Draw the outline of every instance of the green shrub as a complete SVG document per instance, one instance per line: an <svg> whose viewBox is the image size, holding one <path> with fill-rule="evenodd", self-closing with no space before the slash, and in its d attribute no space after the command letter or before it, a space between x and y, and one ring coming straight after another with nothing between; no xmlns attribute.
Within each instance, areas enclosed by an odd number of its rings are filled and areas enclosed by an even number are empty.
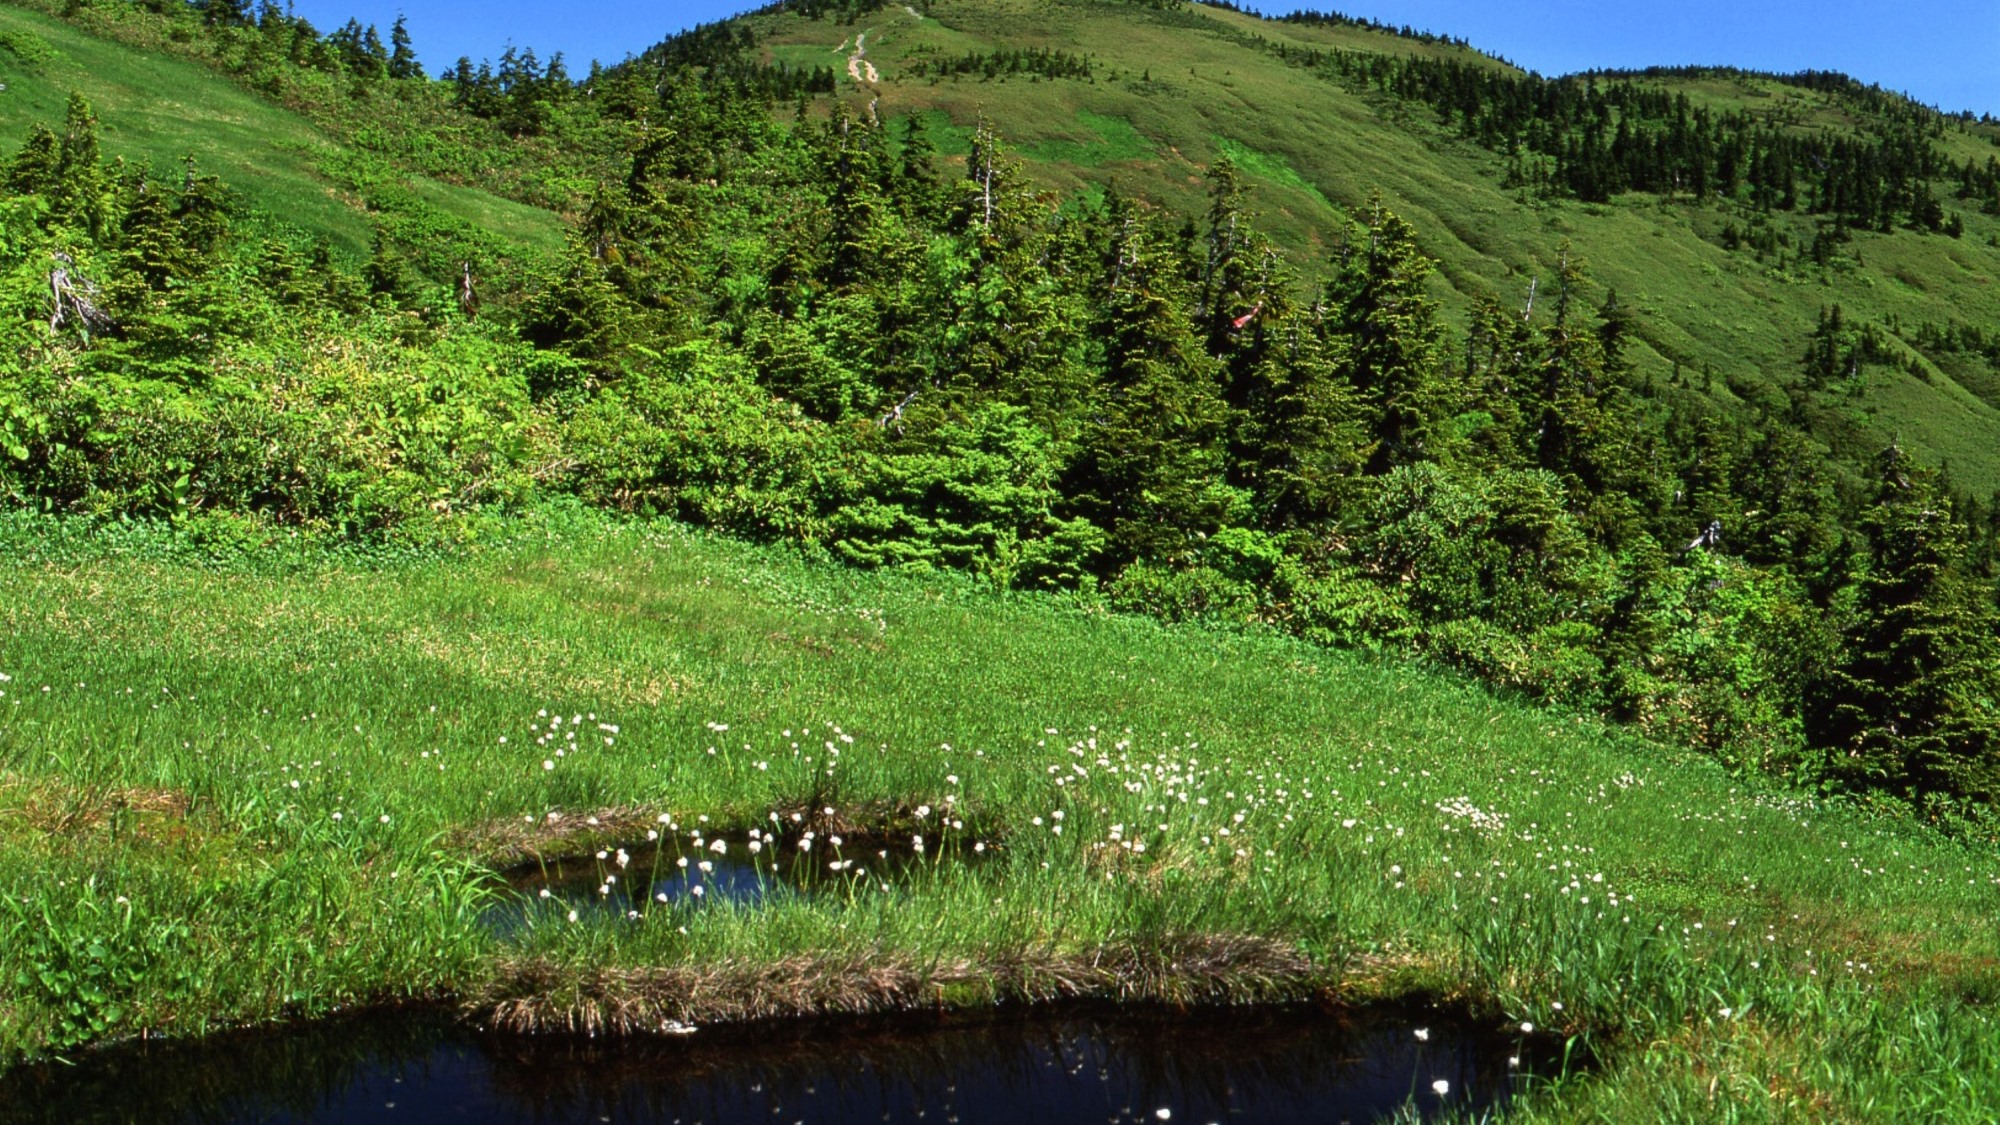
<svg viewBox="0 0 2000 1125"><path fill-rule="evenodd" d="M61 57L61 53L43 37L21 28L0 32L0 49L31 70L36 69Z"/></svg>
<svg viewBox="0 0 2000 1125"><path fill-rule="evenodd" d="M1126 565L1106 588L1112 606L1120 611L1149 614L1171 621L1204 620L1241 623L1256 616L1260 602L1256 587L1207 566L1177 568L1143 560Z"/></svg>
<svg viewBox="0 0 2000 1125"><path fill-rule="evenodd" d="M12 474L12 486L22 495L69 511L180 516L213 508L248 513L275 522L370 535L394 527L435 529L462 512L517 504L535 491L537 475L555 458L553 426L532 410L525 384L516 372L523 349L470 334L450 334L417 348L378 338L347 336L314 342L296 351L242 348L218 357L202 387L95 371L58 379L52 371L0 385L8 417L27 419L8 430L31 454Z"/></svg>
<svg viewBox="0 0 2000 1125"><path fill-rule="evenodd" d="M1605 666L1597 628L1585 622L1560 622L1524 633L1479 619L1456 619L1426 626L1420 643L1425 652L1448 665L1502 687L1521 691L1531 697L1583 707L1598 707Z"/></svg>
<svg viewBox="0 0 2000 1125"><path fill-rule="evenodd" d="M1281 590L1289 628L1301 637L1314 643L1375 650L1414 643L1421 630L1399 586L1386 586L1346 566L1337 566L1327 573L1308 576L1301 575Z"/></svg>
<svg viewBox="0 0 2000 1125"><path fill-rule="evenodd" d="M818 498L841 473L828 430L759 387L744 357L708 341L696 341L665 353L654 366L630 374L577 412L564 428L566 476L569 487L588 503L641 514L666 514L754 538L821 543L825 535Z"/></svg>

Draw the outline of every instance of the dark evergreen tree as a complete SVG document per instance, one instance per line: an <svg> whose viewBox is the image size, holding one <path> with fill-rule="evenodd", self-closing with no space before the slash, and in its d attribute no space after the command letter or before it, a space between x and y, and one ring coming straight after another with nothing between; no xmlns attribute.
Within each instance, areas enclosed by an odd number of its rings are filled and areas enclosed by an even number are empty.
<svg viewBox="0 0 2000 1125"><path fill-rule="evenodd" d="M1965 567L1968 533L1937 486L1935 473L1915 467L1897 446L1881 456L1876 502L1862 521L1870 540L1870 557L1842 661L1820 691L1815 716L1818 735L1831 754L1831 772L1852 783L1884 787L1918 801L1946 794L1990 800L2000 775L2000 641L1992 588Z"/></svg>
<svg viewBox="0 0 2000 1125"><path fill-rule="evenodd" d="M1476 310L1467 342L1461 396L1466 434L1465 454L1471 462L1489 469L1523 467L1531 463L1532 431L1524 424L1524 413L1536 373L1543 365L1543 339L1532 329L1525 315L1488 299Z"/></svg>
<svg viewBox="0 0 2000 1125"><path fill-rule="evenodd" d="M61 143L54 132L38 122L31 130L25 143L8 165L5 176L5 187L10 193L52 195L57 187L61 166Z"/></svg>
<svg viewBox="0 0 2000 1125"><path fill-rule="evenodd" d="M83 94L73 92L69 98L50 200L54 216L89 232L93 238L103 236L110 222L110 191L98 143L96 117Z"/></svg>
<svg viewBox="0 0 2000 1125"><path fill-rule="evenodd" d="M1250 218L1242 210L1242 181L1233 161L1223 155L1206 172L1209 202L1195 314L1211 355L1222 356L1230 352L1239 333L1253 321L1258 307L1254 269L1258 265Z"/></svg>
<svg viewBox="0 0 2000 1125"><path fill-rule="evenodd" d="M193 155L184 158L182 180L174 208L178 239L185 250L198 259L207 259L222 249L230 233L230 205L226 190L219 176L199 172Z"/></svg>
<svg viewBox="0 0 2000 1125"><path fill-rule="evenodd" d="M391 51L387 63L387 73L390 78L401 80L421 77L423 72L413 48L413 42L407 27L407 18L399 14L392 27L390 38Z"/></svg>
<svg viewBox="0 0 2000 1125"><path fill-rule="evenodd" d="M1143 559L1172 565L1189 559L1209 535L1229 521L1235 499L1222 482L1225 415L1217 384L1217 365L1204 351L1186 312L1192 302L1185 281L1186 271L1142 220L1124 218L1112 248L1117 264L1099 335L1106 347L1102 414L1086 436L1072 491L1083 514L1110 533L1110 560L1115 566Z"/></svg>
<svg viewBox="0 0 2000 1125"><path fill-rule="evenodd" d="M1237 460L1249 462L1242 483L1254 490L1258 518L1267 527L1278 530L1323 525L1335 520L1371 454L1363 404L1345 378L1342 351L1346 341L1330 335L1322 312L1285 307L1270 313L1256 328L1258 338L1245 382L1249 385L1241 411Z"/></svg>
<svg viewBox="0 0 2000 1125"><path fill-rule="evenodd" d="M937 152L920 116L913 114L905 119L892 195L908 217L928 221L936 218L941 199L939 182L935 165Z"/></svg>
<svg viewBox="0 0 2000 1125"><path fill-rule="evenodd" d="M140 171L127 177L118 195L122 216L119 235L126 278L140 289L164 290L170 280L191 275L197 262L180 240L172 202L149 176Z"/></svg>
<svg viewBox="0 0 2000 1125"><path fill-rule="evenodd" d="M1604 301L1598 310L1597 336L1604 359L1604 368L1609 377L1622 381L1631 368L1625 353L1633 331L1634 317L1630 309L1619 302L1616 288L1609 290Z"/></svg>
<svg viewBox="0 0 2000 1125"><path fill-rule="evenodd" d="M373 237L371 255L363 270L362 278L369 292L399 308L408 308L415 300L415 287L404 253L384 231L378 228Z"/></svg>
<svg viewBox="0 0 2000 1125"><path fill-rule="evenodd" d="M1350 341L1344 357L1347 380L1365 397L1375 445L1368 467L1371 472L1448 456L1451 439L1448 423L1455 411L1454 390L1442 374L1443 334L1437 303L1425 290L1433 265L1416 246L1415 231L1377 199L1364 212L1363 244L1347 246L1336 278L1328 286L1327 301L1333 331Z"/></svg>

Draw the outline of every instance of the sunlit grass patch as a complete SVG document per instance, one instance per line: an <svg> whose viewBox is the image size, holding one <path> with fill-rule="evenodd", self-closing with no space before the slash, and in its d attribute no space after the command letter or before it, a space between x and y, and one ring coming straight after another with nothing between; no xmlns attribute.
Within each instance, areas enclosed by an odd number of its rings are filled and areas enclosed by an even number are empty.
<svg viewBox="0 0 2000 1125"><path fill-rule="evenodd" d="M1137 131L1128 119L1078 110L1074 119L1080 131L1087 130L1091 135L1084 139L1050 139L1023 146L1022 156L1032 160L1096 167L1115 162L1145 160L1157 154L1155 144Z"/></svg>
<svg viewBox="0 0 2000 1125"><path fill-rule="evenodd" d="M1262 152L1225 137L1215 137L1215 143L1219 151L1236 164L1241 171L1306 195L1328 208L1334 206L1318 188L1299 174L1284 157Z"/></svg>

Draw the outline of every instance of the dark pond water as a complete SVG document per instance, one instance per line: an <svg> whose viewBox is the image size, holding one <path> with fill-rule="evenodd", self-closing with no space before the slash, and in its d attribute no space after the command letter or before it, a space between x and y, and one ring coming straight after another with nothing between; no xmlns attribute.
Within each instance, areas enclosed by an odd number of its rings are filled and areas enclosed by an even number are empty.
<svg viewBox="0 0 2000 1125"><path fill-rule="evenodd" d="M947 851L915 852L908 842L852 841L837 847L822 839L802 851L795 841L782 843L739 836L695 841L671 838L520 865L499 874L502 892L483 917L488 928L506 936L540 920L562 917L574 909L582 920L635 916L659 905L729 902L755 906L775 896L879 893L942 866L978 863L994 853L958 845Z"/></svg>
<svg viewBox="0 0 2000 1125"><path fill-rule="evenodd" d="M130 1047L94 1056L79 1066L19 1070L0 1081L0 1123L476 1122L481 1123L790 1123L947 1125L1368 1122L1412 1104L1423 1116L1491 1107L1519 1089L1534 1061L1510 1064L1523 1045L1504 1036L1482 1035L1435 1012L1351 1018L1283 1008L1262 1011L1046 1012L986 1018L923 1016L887 1023L822 1023L705 1030L678 1039L618 1042L486 1036L425 1015L353 1021L288 1032L238 1035L201 1045Z"/></svg>

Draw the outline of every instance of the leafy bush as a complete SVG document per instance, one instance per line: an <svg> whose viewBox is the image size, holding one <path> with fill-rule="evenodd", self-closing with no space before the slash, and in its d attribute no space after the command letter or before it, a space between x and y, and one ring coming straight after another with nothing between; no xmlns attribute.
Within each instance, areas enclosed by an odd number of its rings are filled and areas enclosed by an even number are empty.
<svg viewBox="0 0 2000 1125"><path fill-rule="evenodd" d="M1202 620L1241 623L1251 619L1260 607L1257 588L1206 565L1177 568L1143 560L1126 565L1106 588L1112 606L1120 611L1149 614L1171 621Z"/></svg>
<svg viewBox="0 0 2000 1125"><path fill-rule="evenodd" d="M243 348L218 358L204 387L97 372L59 379L45 372L12 384L8 414L29 419L26 464L14 473L19 492L67 510L178 515L211 508L253 513L274 521L359 534L439 525L461 511L516 504L534 491L536 472L554 457L555 435L549 421L533 413L523 381L512 373L520 348L469 335L448 335L420 348L352 335L293 352Z"/></svg>
<svg viewBox="0 0 2000 1125"><path fill-rule="evenodd" d="M1476 619L1518 631L1591 616L1603 608L1614 584L1610 559L1587 538L1567 509L1565 490L1553 475L1540 471L1456 472L1431 462L1397 468L1372 483L1371 493L1352 519L1358 533L1349 556L1364 571L1408 586L1408 602L1415 613L1429 621Z"/></svg>
<svg viewBox="0 0 2000 1125"><path fill-rule="evenodd" d="M755 538L821 543L825 533L818 500L841 470L828 429L760 388L743 356L707 341L697 341L664 353L654 365L626 376L577 412L565 428L565 475L569 486L585 501L628 512L669 515Z"/></svg>

